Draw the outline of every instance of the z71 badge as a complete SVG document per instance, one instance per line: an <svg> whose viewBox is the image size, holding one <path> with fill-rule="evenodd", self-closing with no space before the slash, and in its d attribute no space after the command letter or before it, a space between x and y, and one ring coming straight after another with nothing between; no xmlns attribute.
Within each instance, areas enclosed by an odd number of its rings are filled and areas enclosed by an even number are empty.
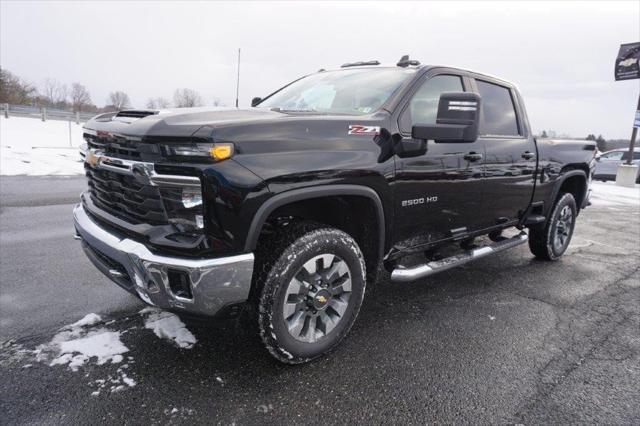
<svg viewBox="0 0 640 426"><path fill-rule="evenodd" d="M378 126L351 125L349 124L349 129L348 134L351 135L372 136L376 136L380 134L380 127Z"/></svg>

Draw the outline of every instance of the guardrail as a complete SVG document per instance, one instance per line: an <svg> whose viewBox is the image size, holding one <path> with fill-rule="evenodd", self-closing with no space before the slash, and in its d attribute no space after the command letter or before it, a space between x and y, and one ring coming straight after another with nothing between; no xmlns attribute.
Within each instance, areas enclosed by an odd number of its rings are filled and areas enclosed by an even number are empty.
<svg viewBox="0 0 640 426"><path fill-rule="evenodd" d="M87 121L91 118L98 114L96 113L90 113L76 112L52 108L38 107L19 105L5 104L2 107L4 117L8 118L12 116L34 118L38 118L43 121L52 120L74 121L78 124Z"/></svg>

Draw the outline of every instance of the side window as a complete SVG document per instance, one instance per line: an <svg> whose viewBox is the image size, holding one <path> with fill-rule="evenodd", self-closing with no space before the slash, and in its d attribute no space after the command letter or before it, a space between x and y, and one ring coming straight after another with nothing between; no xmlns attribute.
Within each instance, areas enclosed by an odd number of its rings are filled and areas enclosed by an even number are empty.
<svg viewBox="0 0 640 426"><path fill-rule="evenodd" d="M412 98L402 114L399 121L400 130L405 133L410 133L413 125L418 124L436 124L436 119L439 100L441 94L447 92L463 92L464 90L461 77L453 75L437 75L422 83L421 87L414 94Z"/></svg>
<svg viewBox="0 0 640 426"><path fill-rule="evenodd" d="M622 151L623 153L621 159L625 161L628 160L629 156L629 152L627 151ZM633 160L637 160L640 159L640 152L638 152L634 150L633 156Z"/></svg>
<svg viewBox="0 0 640 426"><path fill-rule="evenodd" d="M517 136L519 134L517 118L513 101L510 90L505 87L479 80L476 80L479 92L482 99L482 110L483 122L481 126L481 134L488 135Z"/></svg>
<svg viewBox="0 0 640 426"><path fill-rule="evenodd" d="M605 159L606 160L621 160L623 156L624 151L614 151L602 155L601 158Z"/></svg>

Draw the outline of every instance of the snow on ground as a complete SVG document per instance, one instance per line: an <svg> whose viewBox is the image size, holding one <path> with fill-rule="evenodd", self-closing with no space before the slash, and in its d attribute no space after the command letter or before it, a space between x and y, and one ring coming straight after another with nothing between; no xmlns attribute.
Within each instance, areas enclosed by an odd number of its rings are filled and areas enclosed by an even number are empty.
<svg viewBox="0 0 640 426"><path fill-rule="evenodd" d="M38 360L43 361L53 359L49 362L49 366L60 365L67 365L72 371L76 371L95 357L96 364L101 365L108 362L119 363L123 361L123 354L130 350L120 341L121 332L111 330L105 327L97 325L103 320L99 315L91 313L75 323L62 327L49 343L40 346L36 349Z"/></svg>
<svg viewBox="0 0 640 426"><path fill-rule="evenodd" d="M183 322L175 314L157 309L149 307L140 311L140 315L148 315L145 319L145 328L153 330L159 338L168 340L180 348L191 349L197 341L194 335L188 330Z"/></svg>
<svg viewBox="0 0 640 426"><path fill-rule="evenodd" d="M32 352L35 356L37 361L44 362L51 366L66 365L70 371L75 372L93 362L97 365L102 365L107 363L120 364L115 374L109 376L105 379L97 379L89 385L96 388L92 395L99 395L102 390L108 387L110 392L117 392L136 385L136 381L127 375L126 371L129 367L129 363L133 363L133 358L129 356L128 363L121 364L124 360L124 356L129 350L120 339L123 332L111 330L101 324L102 319L99 315L92 313L74 323L61 328L51 341L38 347Z"/></svg>
<svg viewBox="0 0 640 426"><path fill-rule="evenodd" d="M640 207L640 185L636 184L634 188L624 187L616 185L615 182L610 181L606 182L592 182L592 192L590 200L594 206L604 206L612 208L618 208L626 209L630 206L636 206L636 213L638 213L637 207Z"/></svg>
<svg viewBox="0 0 640 426"><path fill-rule="evenodd" d="M6 118L0 116L0 175L73 175L84 174L83 164L80 159L77 147L82 143L82 125L71 122L55 120L49 120L45 122L35 118L15 117ZM71 141L70 137L69 127L71 128Z"/></svg>
<svg viewBox="0 0 640 426"><path fill-rule="evenodd" d="M137 385L136 380L128 375L128 370L135 361L129 353L129 349L122 341L120 337L139 326L130 326L120 331L112 329L119 320L104 321L100 315L91 312L78 321L60 328L49 342L39 345L34 349L30 349L14 341L3 342L0 346L0 366L17 364L25 369L33 367L34 360L54 368L62 366L75 373L82 370L87 378L97 373L103 377L88 382L92 396L99 396L103 391L109 393L122 391ZM152 330L157 337L183 349L191 349L198 340L175 314L150 307L139 312L144 322L144 328ZM225 382L219 377L215 378L221 385ZM102 366L102 368L91 368L94 366Z"/></svg>

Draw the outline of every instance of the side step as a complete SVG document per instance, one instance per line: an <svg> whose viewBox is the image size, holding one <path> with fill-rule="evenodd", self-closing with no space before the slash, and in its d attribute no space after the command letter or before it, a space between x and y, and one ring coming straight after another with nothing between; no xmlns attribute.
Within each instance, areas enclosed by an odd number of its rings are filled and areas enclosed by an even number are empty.
<svg viewBox="0 0 640 426"><path fill-rule="evenodd" d="M419 265L409 268L405 268L401 266L393 270L391 274L391 281L400 282L409 282L446 270L462 265L476 259L517 246L524 243L528 240L528 236L524 231L519 234L510 238L505 238L495 243L469 250L461 254Z"/></svg>

